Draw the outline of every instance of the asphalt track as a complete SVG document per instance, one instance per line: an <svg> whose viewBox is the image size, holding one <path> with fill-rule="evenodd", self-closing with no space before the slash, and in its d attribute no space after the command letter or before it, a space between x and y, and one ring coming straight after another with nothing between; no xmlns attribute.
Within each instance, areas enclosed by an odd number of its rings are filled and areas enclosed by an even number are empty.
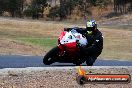
<svg viewBox="0 0 132 88"><path fill-rule="evenodd" d="M51 65L44 65L43 62L43 56L28 56L12 55L0 55L0 69L7 68L19 68L34 67L60 67L71 66L75 66L74 64L70 63L57 63L57 62ZM124 61L112 60L105 60L97 59L95 63L94 62L94 66L132 66L132 62L128 61ZM84 63L81 65L86 66L86 64Z"/></svg>

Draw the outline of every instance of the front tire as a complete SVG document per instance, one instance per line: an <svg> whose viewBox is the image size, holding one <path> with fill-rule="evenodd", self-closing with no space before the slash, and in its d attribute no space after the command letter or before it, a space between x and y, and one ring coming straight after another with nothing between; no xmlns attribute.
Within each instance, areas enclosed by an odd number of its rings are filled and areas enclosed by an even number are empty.
<svg viewBox="0 0 132 88"><path fill-rule="evenodd" d="M54 58L56 57L59 50L59 48L57 46L53 48L44 56L43 61L43 63L46 65L50 65L50 64L54 63Z"/></svg>

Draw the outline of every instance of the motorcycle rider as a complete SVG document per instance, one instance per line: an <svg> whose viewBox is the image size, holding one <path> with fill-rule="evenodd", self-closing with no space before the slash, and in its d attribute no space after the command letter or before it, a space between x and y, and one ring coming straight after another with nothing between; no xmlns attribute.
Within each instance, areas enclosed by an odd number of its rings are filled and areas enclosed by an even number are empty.
<svg viewBox="0 0 132 88"><path fill-rule="evenodd" d="M68 31L70 31L68 30L74 29L78 32L85 36L88 42L89 43L85 46L87 47L80 47L80 50L81 56L86 56L83 58L86 58L86 63L88 66L92 66L95 61L100 54L101 54L103 47L103 38L102 34L97 28L97 24L95 20L90 20L86 22L86 28L80 28L76 27L72 28L67 28L63 30Z"/></svg>
<svg viewBox="0 0 132 88"><path fill-rule="evenodd" d="M87 46L83 48L82 46L81 50L81 53L86 55L86 63L88 66L92 66L95 61L100 54L101 54L103 47L103 38L102 34L97 28L97 24L95 20L89 20L88 22L87 20L86 27L84 30L81 31L80 29L80 33L81 33L86 37L88 42Z"/></svg>
<svg viewBox="0 0 132 88"><path fill-rule="evenodd" d="M84 47L80 47L80 50L81 56L86 56L83 58L86 58L86 63L88 66L92 66L95 61L100 54L101 54L103 47L103 38L102 34L97 28L97 24L95 20L90 20L86 22L86 28L80 28L76 27L72 28L67 28L63 30L68 31L70 31L68 30L74 29L78 32L85 36L88 42L88 44Z"/></svg>

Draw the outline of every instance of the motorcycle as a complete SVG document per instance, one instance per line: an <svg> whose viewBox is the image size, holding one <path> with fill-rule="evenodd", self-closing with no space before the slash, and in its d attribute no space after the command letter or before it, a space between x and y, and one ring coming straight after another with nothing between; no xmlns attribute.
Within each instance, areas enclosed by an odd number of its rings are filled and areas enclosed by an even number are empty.
<svg viewBox="0 0 132 88"><path fill-rule="evenodd" d="M83 57L80 53L80 47L85 47L88 43L88 42L85 36L84 36L80 33L77 32L74 28L70 28L70 30L66 31L65 30L61 32L61 33L58 39L58 45L50 50L44 57L43 59L43 63L46 65L49 65L55 62L66 63L72 63L76 65L79 65L85 62L85 60L86 62L85 57Z"/></svg>

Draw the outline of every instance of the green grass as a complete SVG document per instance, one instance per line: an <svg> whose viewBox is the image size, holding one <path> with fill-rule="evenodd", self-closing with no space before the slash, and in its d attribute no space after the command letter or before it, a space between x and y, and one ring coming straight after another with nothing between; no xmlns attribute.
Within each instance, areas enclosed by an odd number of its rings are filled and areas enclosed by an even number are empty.
<svg viewBox="0 0 132 88"><path fill-rule="evenodd" d="M57 38L17 38L16 40L20 41L21 42L33 45L35 45L45 48L46 47L50 48L56 46L57 44Z"/></svg>

